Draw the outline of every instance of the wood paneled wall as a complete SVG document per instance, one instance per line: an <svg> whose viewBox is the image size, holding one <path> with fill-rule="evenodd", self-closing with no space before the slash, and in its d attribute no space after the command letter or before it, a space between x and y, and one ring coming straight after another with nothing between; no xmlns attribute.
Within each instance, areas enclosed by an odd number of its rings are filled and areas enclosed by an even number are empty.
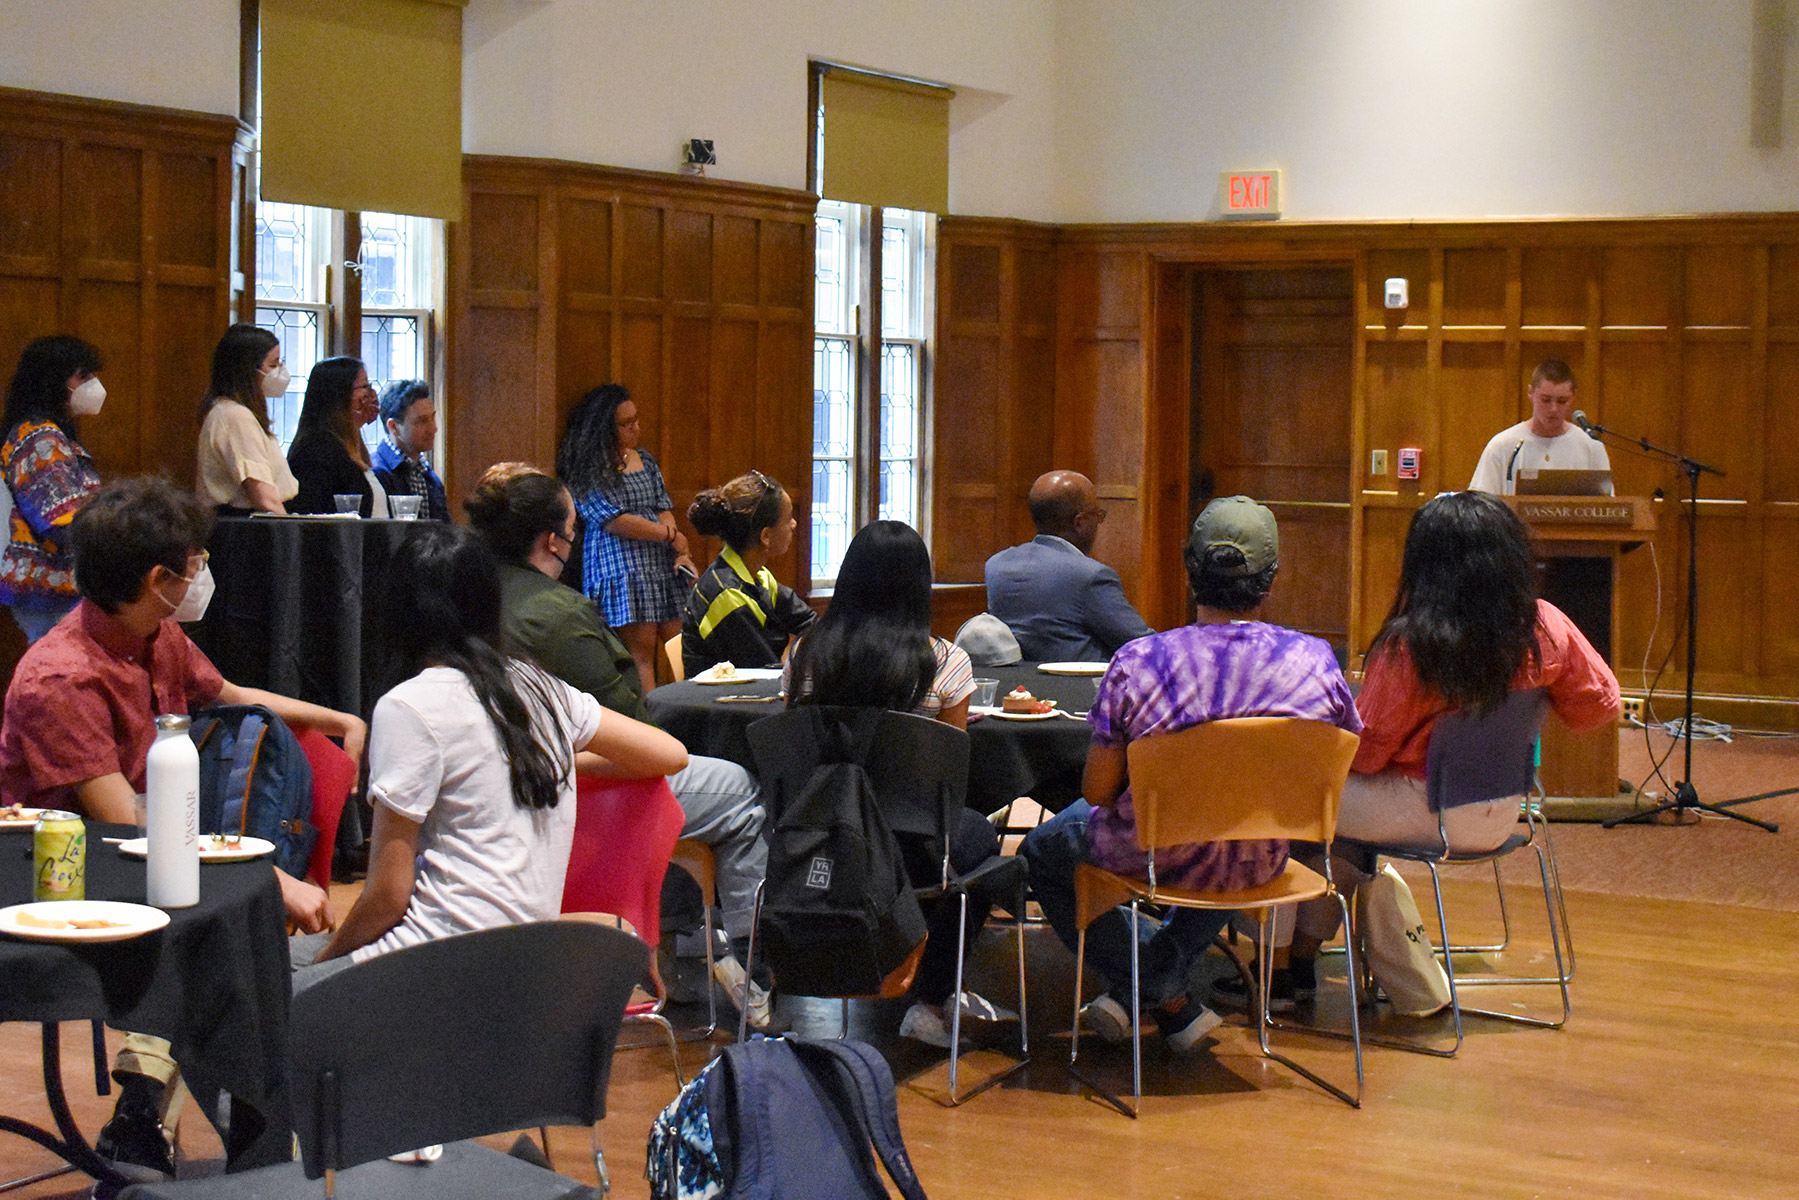
<svg viewBox="0 0 1799 1200"><path fill-rule="evenodd" d="M802 533L809 525L814 197L799 192L562 162L469 156L465 161L466 219L452 228L449 250L448 488L459 499L491 462L521 458L551 467L567 413L579 396L601 383L618 382L630 389L642 416L644 443L659 459L681 522L694 493L755 467L780 479L791 491ZM774 568L790 584L809 578L808 539L799 537L793 559ZM717 547L697 538L694 557L703 567Z"/></svg>
<svg viewBox="0 0 1799 1200"><path fill-rule="evenodd" d="M1056 255L1053 229L1020 222L946 219L939 226L937 266L938 293L934 388L932 564L938 581L982 582L985 559L998 548L1030 538L1032 531L1025 505L1032 480L1055 465L1054 426L1048 418L1055 390Z"/></svg>
<svg viewBox="0 0 1799 1200"><path fill-rule="evenodd" d="M1465 486L1487 437L1528 414L1524 391L1532 365L1544 357L1567 358L1579 378L1579 403L1593 419L1724 468L1702 483L1698 689L1711 695L1785 699L1799 693L1799 473L1788 447L1799 434L1799 216L1748 216L1650 220L1328 225L1048 227L947 218L940 225L937 483L939 579L977 579L983 557L1029 530L1020 499L1048 444L1052 463L1092 474L1110 513L1095 554L1118 568L1139 608L1160 628L1185 619L1178 548L1191 512L1188 462L1196 277L1218 267L1326 265L1351 270L1356 287L1354 330L1350 651L1360 653L1385 615L1411 510L1439 490ZM1660 461L1612 446L1618 491L1665 495L1655 544L1626 557L1620 578L1624 622L1616 655L1626 688L1641 687L1644 656L1653 670L1674 647L1684 590L1683 476ZM1046 404L1040 385L1001 370L1002 348L1053 322L1054 404ZM1034 294L1029 321L1007 291L1024 252L1055 264L1054 299ZM1367 473L1371 448L1423 450L1422 478L1406 482ZM1380 292L1388 276L1409 279L1412 307L1388 315ZM959 429L976 439L993 428L992 450L954 443ZM1010 513L987 510L1011 486ZM1679 654L1661 687L1679 686Z"/></svg>
<svg viewBox="0 0 1799 1200"><path fill-rule="evenodd" d="M104 411L82 422L81 438L106 477L161 470L185 486L192 483L198 427L197 406L208 384L212 348L230 320L247 277L241 262L248 245L237 215L248 151L248 132L231 118L0 88L0 368L9 377L23 346L38 336L70 332L95 344L106 358Z"/></svg>

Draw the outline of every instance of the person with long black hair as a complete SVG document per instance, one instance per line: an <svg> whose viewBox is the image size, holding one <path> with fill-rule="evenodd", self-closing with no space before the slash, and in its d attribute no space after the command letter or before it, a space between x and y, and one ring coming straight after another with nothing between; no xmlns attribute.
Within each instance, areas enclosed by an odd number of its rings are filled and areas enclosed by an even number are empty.
<svg viewBox="0 0 1799 1200"><path fill-rule="evenodd" d="M270 423L268 402L285 396L291 381L276 335L249 322L230 326L215 347L208 390L200 406L201 426L197 450L197 492L222 512L242 515L256 510L282 515L299 489Z"/></svg>
<svg viewBox="0 0 1799 1200"><path fill-rule="evenodd" d="M1365 676L1356 704L1365 727L1342 797L1336 832L1341 839L1400 845L1437 845L1438 821L1426 798L1425 769L1429 741L1436 719L1447 712L1488 713L1499 707L1513 690L1544 688L1556 713L1575 731L1591 730L1616 720L1620 705L1619 684L1610 668L1572 621L1555 606L1535 596L1529 530L1506 503L1482 491L1441 494L1416 511L1408 531L1395 599L1367 654ZM1498 848L1518 825L1521 796L1453 807L1441 815L1451 852L1479 853ZM1292 949L1294 985L1302 992L1313 984L1312 956L1341 920L1335 901L1302 903ZM1358 865L1339 855L1332 862L1338 884L1347 890L1365 878Z"/></svg>
<svg viewBox="0 0 1799 1200"><path fill-rule="evenodd" d="M972 665L964 650L930 633L932 568L929 552L917 531L898 521L875 521L858 532L845 552L829 608L790 653L785 686L791 703L880 708L923 715L966 729L969 699L974 690ZM950 1015L945 1011L954 987L959 905L942 901L928 914L929 936L914 982L914 1002L902 1020L900 1035L943 1048L950 1044ZM965 809L950 836L950 857L956 872L966 874L1000 853L995 829L978 813ZM918 886L934 884L940 878L941 848L933 839L900 834L896 837L910 878ZM1001 1020L1017 1018L970 990L959 997L964 1019ZM990 898L970 892L966 935L971 944L984 926L992 907Z"/></svg>
<svg viewBox="0 0 1799 1200"><path fill-rule="evenodd" d="M39 338L25 347L7 391L0 448L0 476L7 492L0 496L9 511L6 548L0 555L0 602L8 605L28 644L38 640L80 601L67 542L68 526L78 509L100 488L100 478L91 458L76 437L76 417L98 415L107 392L96 375L103 365L99 352L91 344L70 335Z"/></svg>
<svg viewBox="0 0 1799 1200"><path fill-rule="evenodd" d="M625 777L665 775L686 766L687 753L677 740L655 728L611 711L530 663L505 657L499 648L501 595L497 565L475 532L433 522L402 543L389 570L394 593L383 607L393 640L419 672L377 701L371 728L369 790L376 813L366 886L353 909L319 956L318 964L346 956L356 961L431 939L495 926L557 918L575 823L574 780L578 751L584 751L582 770ZM296 985L314 981L322 971L316 963Z"/></svg>
<svg viewBox="0 0 1799 1200"><path fill-rule="evenodd" d="M727 661L738 667L771 667L780 664L791 638L803 635L815 620L815 613L792 589L779 583L767 564L782 557L791 546L796 525L791 497L779 483L759 471L751 471L717 487L700 492L689 507L688 519L698 533L722 539L724 547L687 596L682 641L685 674L690 677L718 663Z"/></svg>
<svg viewBox="0 0 1799 1200"><path fill-rule="evenodd" d="M295 436L286 459L300 486L288 509L297 514L335 513L335 495L357 494L360 498L358 512L363 517L385 518L390 515L386 489L377 476L359 430L377 418L378 394L370 385L364 363L352 357L340 356L321 360L310 373Z"/></svg>
<svg viewBox="0 0 1799 1200"><path fill-rule="evenodd" d="M604 619L631 652L646 692L655 686L654 665L657 649L679 633L683 602L682 574L689 582L697 575L684 535L677 529L670 499L655 457L642 447L638 407L622 385L608 383L585 394L571 412L558 453L556 471L573 496L584 525L581 590L596 602Z"/></svg>

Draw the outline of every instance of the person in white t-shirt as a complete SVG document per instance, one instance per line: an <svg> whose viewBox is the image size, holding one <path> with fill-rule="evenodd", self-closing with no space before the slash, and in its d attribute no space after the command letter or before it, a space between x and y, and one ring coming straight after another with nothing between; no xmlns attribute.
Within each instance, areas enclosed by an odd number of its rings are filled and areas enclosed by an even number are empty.
<svg viewBox="0 0 1799 1200"><path fill-rule="evenodd" d="M1596 438L1569 423L1575 404L1576 383L1570 367L1560 359L1543 360L1535 369L1527 393L1532 405L1532 417L1495 435L1485 447L1469 485L1469 490L1505 495L1515 494L1517 477L1544 469L1610 470L1606 447Z"/></svg>
<svg viewBox="0 0 1799 1200"><path fill-rule="evenodd" d="M477 534L457 525L431 525L401 545L390 573L406 590L384 609L393 616L391 635L420 671L379 699L371 723L369 793L376 810L367 883L353 909L315 961L295 976L296 989L330 973L345 956L354 961L444 936L558 916L575 826L575 771L635 778L664 775L686 766L687 752L673 736L610 710L531 664L502 656L499 645L500 593L497 566Z"/></svg>

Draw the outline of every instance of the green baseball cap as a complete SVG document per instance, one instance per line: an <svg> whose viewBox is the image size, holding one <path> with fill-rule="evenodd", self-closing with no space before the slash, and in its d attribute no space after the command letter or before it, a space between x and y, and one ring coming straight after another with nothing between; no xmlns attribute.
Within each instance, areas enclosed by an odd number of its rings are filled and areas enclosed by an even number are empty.
<svg viewBox="0 0 1799 1200"><path fill-rule="evenodd" d="M1259 574L1278 563L1278 532L1275 518L1269 509L1246 496L1238 495L1213 499L1194 521L1188 542L1189 553L1210 574L1237 577ZM1222 565L1208 550L1226 547L1239 551L1244 561L1240 564Z"/></svg>

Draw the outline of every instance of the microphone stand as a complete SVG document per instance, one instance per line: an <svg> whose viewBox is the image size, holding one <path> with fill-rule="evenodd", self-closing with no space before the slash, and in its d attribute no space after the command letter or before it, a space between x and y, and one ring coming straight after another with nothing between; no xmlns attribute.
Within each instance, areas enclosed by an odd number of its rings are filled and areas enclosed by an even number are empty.
<svg viewBox="0 0 1799 1200"><path fill-rule="evenodd" d="M1697 550L1697 509L1699 478L1703 472L1723 477L1724 471L1649 442L1646 436L1631 440L1596 423L1581 421L1579 426L1593 438L1606 433L1678 465L1687 478L1688 555L1687 588L1686 671L1683 730L1684 750L1683 780L1675 787L1673 797L1653 807L1601 822L1607 830L1620 824L1648 822L1667 812L1673 812L1675 824L1692 823L1684 820L1685 813L1709 813L1750 824L1774 834L1779 826L1738 813L1723 805L1702 803L1692 780L1692 751L1698 596ZM1774 792L1727 802L1736 805L1789 793Z"/></svg>

